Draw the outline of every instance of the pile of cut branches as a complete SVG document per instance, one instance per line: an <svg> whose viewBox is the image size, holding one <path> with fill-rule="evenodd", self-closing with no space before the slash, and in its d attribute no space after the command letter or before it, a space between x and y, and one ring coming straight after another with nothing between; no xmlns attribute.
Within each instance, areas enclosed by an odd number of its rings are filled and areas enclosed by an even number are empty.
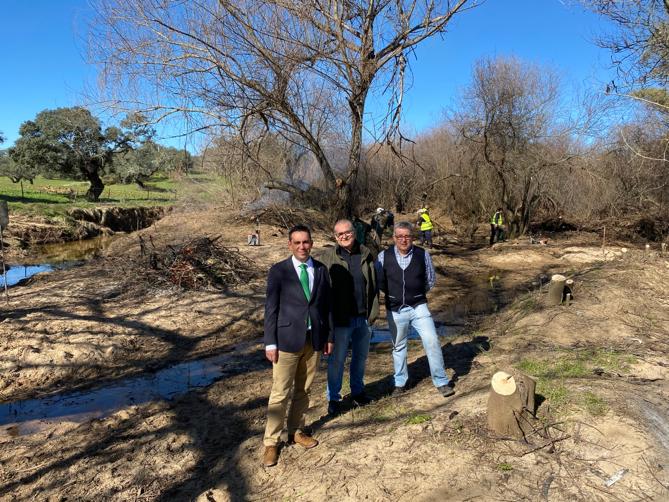
<svg viewBox="0 0 669 502"><path fill-rule="evenodd" d="M226 247L219 243L220 236L214 237L199 237L181 245L168 245L161 253L153 244L153 240L149 236L149 245L140 235L140 254L147 259L151 271L158 273L161 278L184 289L202 289L213 288L222 289L247 283L260 276L255 262L242 254L239 249Z"/></svg>

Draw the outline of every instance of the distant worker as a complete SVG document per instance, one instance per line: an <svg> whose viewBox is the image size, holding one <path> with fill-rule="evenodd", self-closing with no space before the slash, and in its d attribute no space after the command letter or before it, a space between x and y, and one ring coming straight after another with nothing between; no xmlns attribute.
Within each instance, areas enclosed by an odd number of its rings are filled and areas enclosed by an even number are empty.
<svg viewBox="0 0 669 502"><path fill-rule="evenodd" d="M355 232L355 237L357 242L366 246L372 253L372 254L375 259L380 249L379 245L372 234L372 226L361 219L357 216L354 216L353 220L353 224Z"/></svg>
<svg viewBox="0 0 669 502"><path fill-rule="evenodd" d="M254 217L255 229L254 233L247 235L247 245L252 246L260 246L260 228L259 230L260 222L258 216Z"/></svg>
<svg viewBox="0 0 669 502"><path fill-rule="evenodd" d="M257 229L253 233L248 235L247 238L247 245L252 246L259 246L260 244L260 231L261 230Z"/></svg>
<svg viewBox="0 0 669 502"><path fill-rule="evenodd" d="M374 215L372 216L371 223L372 228L376 233L380 243L382 238L383 233L387 220L387 216L384 208L378 207L376 210Z"/></svg>
<svg viewBox="0 0 669 502"><path fill-rule="evenodd" d="M386 210L387 217L384 229L389 229L391 234L392 235L394 228L394 215L390 210Z"/></svg>
<svg viewBox="0 0 669 502"><path fill-rule="evenodd" d="M430 248L434 247L433 246L432 238L433 224L429 215L428 210L425 206L417 211L417 213L419 216L418 220L416 224L420 231L421 245L425 246L426 245Z"/></svg>
<svg viewBox="0 0 669 502"><path fill-rule="evenodd" d="M490 223L491 230L490 237L490 247L497 241L501 241L502 237L504 221L503 217L502 208L498 207L496 211L492 217Z"/></svg>
<svg viewBox="0 0 669 502"><path fill-rule="evenodd" d="M360 219L358 215L353 215L353 226L354 228L356 241L363 244L365 243L367 234L371 228L369 224Z"/></svg>
<svg viewBox="0 0 669 502"><path fill-rule="evenodd" d="M379 240L379 244L381 244L383 239L383 235L386 229L390 229L392 235L392 230L394 226L394 214L390 211L380 207L377 209L375 214L372 218L372 222L373 228L377 235Z"/></svg>

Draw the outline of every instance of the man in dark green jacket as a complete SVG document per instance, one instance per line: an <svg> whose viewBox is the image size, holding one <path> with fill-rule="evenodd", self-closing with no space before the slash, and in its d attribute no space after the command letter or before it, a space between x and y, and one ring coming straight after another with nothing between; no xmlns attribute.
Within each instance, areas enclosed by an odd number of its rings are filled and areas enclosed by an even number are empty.
<svg viewBox="0 0 669 502"><path fill-rule="evenodd" d="M332 285L334 336L334 351L329 355L327 393L329 414L335 414L340 410L342 380L347 352L350 344L352 353L350 367L350 377L351 397L354 405L364 405L370 402L364 391L364 371L369 348L370 338L369 326L377 318L379 308L375 265L373 256L368 248L356 241L353 223L346 219L337 221L334 227L334 233L337 243L335 247L327 249L320 257L320 261L328 268Z"/></svg>

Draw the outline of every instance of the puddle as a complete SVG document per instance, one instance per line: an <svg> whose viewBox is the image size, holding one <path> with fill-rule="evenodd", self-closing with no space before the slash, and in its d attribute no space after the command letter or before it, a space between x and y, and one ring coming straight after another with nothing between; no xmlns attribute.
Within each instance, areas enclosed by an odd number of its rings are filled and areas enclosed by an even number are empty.
<svg viewBox="0 0 669 502"><path fill-rule="evenodd" d="M21 264L6 264L6 277L0 274L0 288L4 287L6 279L8 287L14 286L37 274L62 270L76 266L96 256L112 242L113 237L102 236L86 240L43 245L34 248L34 257Z"/></svg>
<svg viewBox="0 0 669 502"><path fill-rule="evenodd" d="M127 378L107 387L88 391L71 392L43 398L20 401L0 405L0 436L19 436L52 429L65 424L79 424L95 418L106 417L126 407L159 400L169 400L195 389L208 386L238 365L248 366L248 359L240 356L239 347L230 352L209 358L178 364L150 374Z"/></svg>
<svg viewBox="0 0 669 502"><path fill-rule="evenodd" d="M6 281L7 286L13 286L24 280L29 278L39 273L52 271L54 268L50 265L45 264L43 265L6 265L6 273L1 278L0 283L0 287L4 287Z"/></svg>
<svg viewBox="0 0 669 502"><path fill-rule="evenodd" d="M370 343L372 344L385 343L392 343L392 338L388 327L371 327L371 334ZM449 337L456 336L461 331L461 327L448 325L439 322L435 322L436 331L439 337ZM415 329L411 328L408 337L409 340L420 340L420 336Z"/></svg>
<svg viewBox="0 0 669 502"><path fill-rule="evenodd" d="M114 236L100 236L94 238L83 240L59 243L45 244L40 246L36 246L33 250L34 259L28 263L52 263L75 262L88 260L98 255L113 242Z"/></svg>

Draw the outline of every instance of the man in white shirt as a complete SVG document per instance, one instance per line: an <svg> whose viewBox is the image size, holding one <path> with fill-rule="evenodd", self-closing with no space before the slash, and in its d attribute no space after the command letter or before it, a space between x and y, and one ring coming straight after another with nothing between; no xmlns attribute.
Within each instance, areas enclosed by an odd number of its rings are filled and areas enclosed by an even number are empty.
<svg viewBox="0 0 669 502"><path fill-rule="evenodd" d="M331 310L331 290L327 268L321 263L309 257L313 243L309 227L298 225L290 229L288 246L292 256L272 266L268 275L265 307L264 338L266 357L273 365L273 383L268 405L267 423L263 442L265 446L263 462L268 468L278 462L280 437L283 427L287 425L288 441L299 444L305 448L316 447L319 442L304 432L304 414L309 406L309 394L316 370L319 351L327 355L332 351L333 341ZM287 424L285 418L288 410Z"/></svg>

